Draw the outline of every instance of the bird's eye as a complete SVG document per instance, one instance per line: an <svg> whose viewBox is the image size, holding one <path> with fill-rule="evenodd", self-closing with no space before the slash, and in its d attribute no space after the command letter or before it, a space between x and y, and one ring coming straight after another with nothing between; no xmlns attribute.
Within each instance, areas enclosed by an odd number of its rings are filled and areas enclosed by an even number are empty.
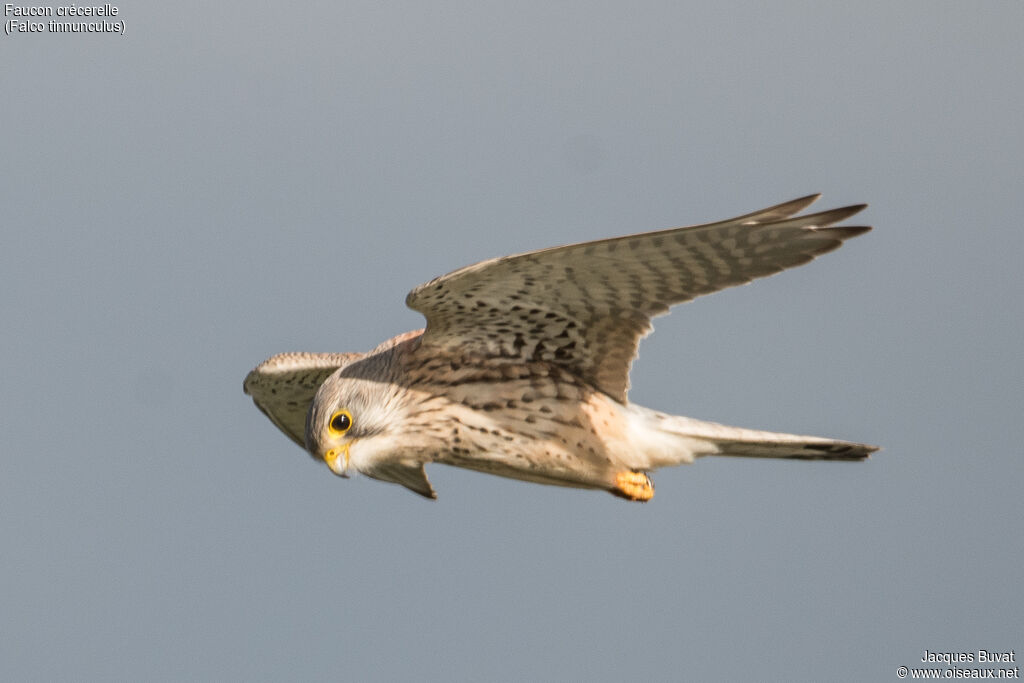
<svg viewBox="0 0 1024 683"><path fill-rule="evenodd" d="M330 431L337 436L345 433L352 427L352 421L351 414L346 410L342 410L334 413L329 423Z"/></svg>

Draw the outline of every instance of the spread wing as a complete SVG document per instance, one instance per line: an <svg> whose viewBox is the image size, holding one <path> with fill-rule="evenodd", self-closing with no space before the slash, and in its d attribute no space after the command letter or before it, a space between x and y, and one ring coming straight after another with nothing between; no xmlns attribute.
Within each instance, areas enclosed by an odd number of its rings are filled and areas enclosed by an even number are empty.
<svg viewBox="0 0 1024 683"><path fill-rule="evenodd" d="M298 445L305 450L305 421L308 410L318 388L328 376L358 354L283 353L272 357L262 363L249 373L244 381L243 388L245 393L252 396L255 404L275 425Z"/></svg>
<svg viewBox="0 0 1024 683"><path fill-rule="evenodd" d="M651 330L651 317L666 313L671 305L800 265L840 246L844 240L869 231L868 227L828 227L861 211L866 205L851 206L803 216L794 216L818 198L815 194L726 221L564 246L489 260L446 274L410 291L406 305L425 314L428 323L420 348L425 354L434 349L527 361L544 361L559 364L619 401L626 402L629 369L641 338Z"/></svg>

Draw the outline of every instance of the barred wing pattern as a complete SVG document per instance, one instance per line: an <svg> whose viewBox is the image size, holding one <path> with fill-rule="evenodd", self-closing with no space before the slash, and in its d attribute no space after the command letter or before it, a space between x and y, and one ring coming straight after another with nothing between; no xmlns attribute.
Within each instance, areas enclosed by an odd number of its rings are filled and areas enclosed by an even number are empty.
<svg viewBox="0 0 1024 683"><path fill-rule="evenodd" d="M350 360L361 355L350 353L283 353L274 356L263 362L247 375L243 385L244 392L252 396L255 404L275 425L305 451L305 424L307 413L318 388L329 375Z"/></svg>
<svg viewBox="0 0 1024 683"><path fill-rule="evenodd" d="M799 265L840 246L843 241L868 231L869 227L828 227L865 209L863 204L794 217L819 197L812 195L726 221L570 245L489 260L446 274L410 291L406 305L425 314L428 323L418 353L443 352L506 358L512 361L543 361L562 366L618 401L626 403L629 369L640 341L651 329L651 317L667 313L669 306Z"/></svg>

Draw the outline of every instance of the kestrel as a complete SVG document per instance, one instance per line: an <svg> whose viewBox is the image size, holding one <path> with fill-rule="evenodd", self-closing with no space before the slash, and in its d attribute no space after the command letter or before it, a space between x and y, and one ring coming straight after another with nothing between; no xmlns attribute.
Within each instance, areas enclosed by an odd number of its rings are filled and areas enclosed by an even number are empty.
<svg viewBox="0 0 1024 683"><path fill-rule="evenodd" d="M640 340L652 329L650 318L667 313L670 306L808 262L871 228L833 225L863 210L864 204L797 216L819 196L812 195L725 221L551 248L484 261L455 271L412 289L405 303L426 316L427 328L398 335L366 353L283 353L262 362L244 380L244 390L277 427L342 478L354 470L376 479L400 484L425 497L436 498L423 466L435 462L537 483L608 491L628 500L647 501L655 494L649 472L711 455L850 461L864 459L878 447L840 440L745 429L660 413L628 402L629 370Z"/></svg>

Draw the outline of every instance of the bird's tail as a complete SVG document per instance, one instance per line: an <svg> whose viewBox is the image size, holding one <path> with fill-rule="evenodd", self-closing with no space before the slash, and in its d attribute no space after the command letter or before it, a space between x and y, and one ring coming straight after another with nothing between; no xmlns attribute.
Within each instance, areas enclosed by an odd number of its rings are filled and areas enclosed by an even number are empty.
<svg viewBox="0 0 1024 683"><path fill-rule="evenodd" d="M683 417L645 411L641 418L646 424L646 446L651 468L675 465L692 462L695 458L709 455L755 457L807 460L833 460L856 461L866 458L879 447L866 444L819 437L762 431L735 427Z"/></svg>

